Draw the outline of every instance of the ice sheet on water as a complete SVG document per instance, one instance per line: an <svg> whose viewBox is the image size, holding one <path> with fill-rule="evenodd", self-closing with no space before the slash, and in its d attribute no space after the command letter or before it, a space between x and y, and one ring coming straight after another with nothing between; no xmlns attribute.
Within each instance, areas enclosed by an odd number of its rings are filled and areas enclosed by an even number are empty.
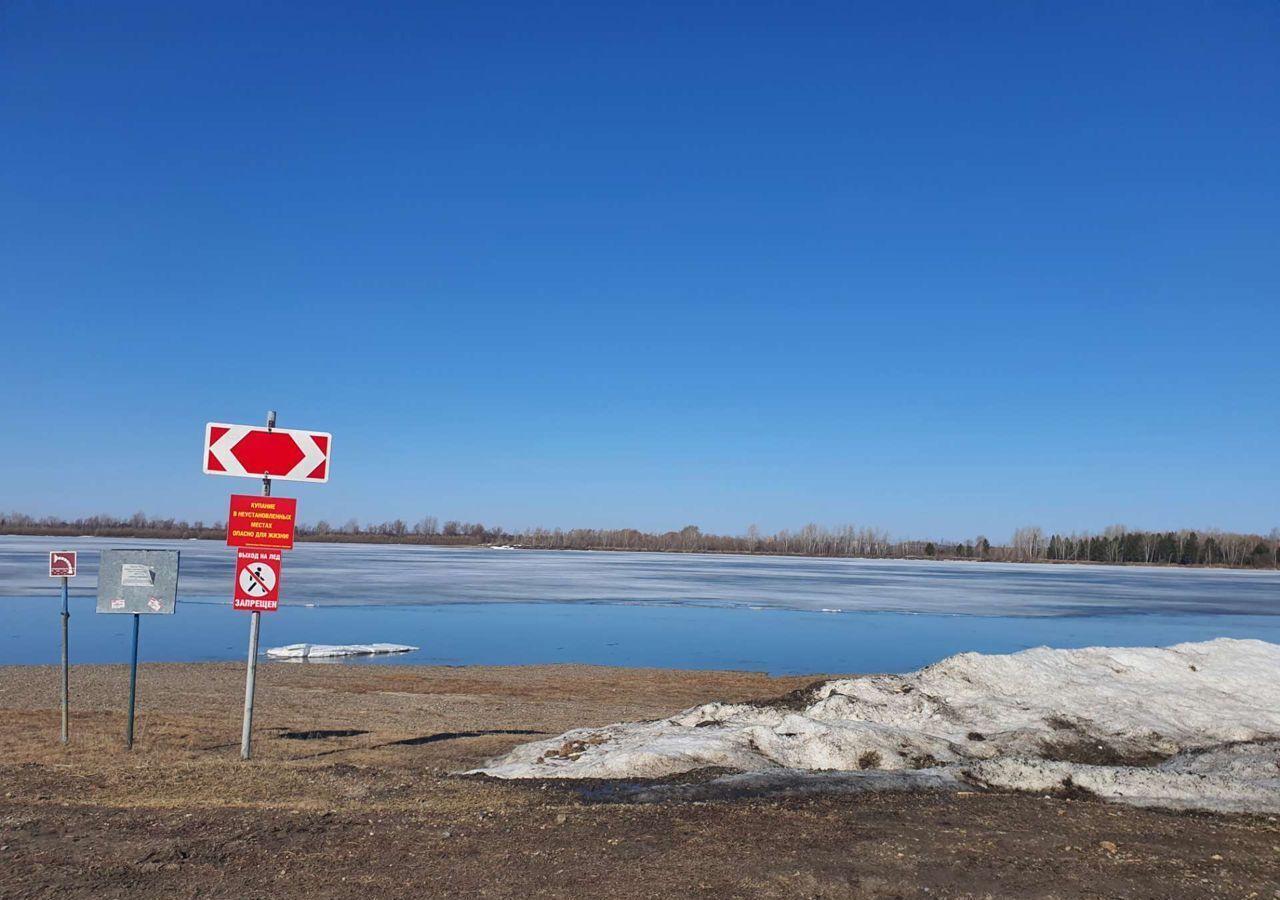
<svg viewBox="0 0 1280 900"><path fill-rule="evenodd" d="M274 659L309 659L405 653L418 650L418 647L392 643L378 643L337 645L299 643L278 647L265 650L267 657Z"/></svg>
<svg viewBox="0 0 1280 900"><path fill-rule="evenodd" d="M528 551L493 552L485 549L386 545L299 543L287 559L286 604L355 605L533 602L658 604L918 613L1039 616L1157 613L1275 614L1280 573L1197 569L806 558L688 554ZM212 598L228 603L234 553L218 542L0 537L0 597L48 596L47 550L55 546L81 551L81 576L71 587L93 586L99 550L119 546L169 547L182 551L179 599Z"/></svg>
<svg viewBox="0 0 1280 900"><path fill-rule="evenodd" d="M1222 639L1163 648L1034 649L1007 655L960 654L910 674L827 681L802 704L704 704L663 720L584 729L519 747L476 771L500 777L656 778L714 766L751 772L875 770L889 772L942 768L979 784L1039 791L1075 786L1118 800L1215 809L1280 810L1280 645L1260 641Z"/></svg>

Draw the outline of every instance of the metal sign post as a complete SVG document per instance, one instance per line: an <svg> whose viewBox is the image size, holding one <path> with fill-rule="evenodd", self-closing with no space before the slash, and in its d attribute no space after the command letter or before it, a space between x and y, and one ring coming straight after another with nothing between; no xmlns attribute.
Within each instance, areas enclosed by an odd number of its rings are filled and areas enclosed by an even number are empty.
<svg viewBox="0 0 1280 900"><path fill-rule="evenodd" d="M132 617L132 645L130 670L128 708L126 731L126 748L131 750L133 745L136 699L136 691L140 614L134 613Z"/></svg>
<svg viewBox="0 0 1280 900"><path fill-rule="evenodd" d="M126 727L126 748L133 749L139 636L141 614L174 614L176 607L176 594L179 565L179 552L175 550L120 549L103 551L100 557L97 613L131 614L132 618L132 632L128 708Z"/></svg>
<svg viewBox="0 0 1280 900"><path fill-rule="evenodd" d="M62 681L61 686L61 743L65 744L69 743L69 630L68 577L62 577L61 652Z"/></svg>
<svg viewBox="0 0 1280 900"><path fill-rule="evenodd" d="M240 755L245 761L251 758L251 738L261 613L278 609L281 559L279 551L293 548L296 507L296 499L263 500L246 495L232 495L228 523L228 546L237 547L236 588L233 594L233 609L251 611L250 631ZM272 479L321 483L328 481L332 437L329 433L276 428L276 411L268 411L265 427L210 422L206 425L203 449L203 472L213 475L262 478L262 498L270 498Z"/></svg>
<svg viewBox="0 0 1280 900"><path fill-rule="evenodd" d="M256 683L256 674L259 640L261 612L254 609L251 614L250 634L241 745L241 758L247 760L251 758L251 734ZM263 497L269 497L271 493L271 484L269 473L264 473L262 480L263 486ZM266 425L269 433L276 426L276 411L268 411Z"/></svg>
<svg viewBox="0 0 1280 900"><path fill-rule="evenodd" d="M65 744L69 743L69 609L68 603L69 577L75 577L77 569L77 551L49 551L49 576L61 578L62 606L61 623L61 743Z"/></svg>

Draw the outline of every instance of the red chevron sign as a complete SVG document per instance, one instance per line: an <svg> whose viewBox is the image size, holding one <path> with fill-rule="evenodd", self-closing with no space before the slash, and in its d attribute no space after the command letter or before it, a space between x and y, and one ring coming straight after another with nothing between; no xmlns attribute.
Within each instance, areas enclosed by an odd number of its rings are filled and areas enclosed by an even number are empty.
<svg viewBox="0 0 1280 900"><path fill-rule="evenodd" d="M206 474L275 479L320 483L328 481L331 442L331 434L322 432L217 423L208 423L206 427L203 470Z"/></svg>

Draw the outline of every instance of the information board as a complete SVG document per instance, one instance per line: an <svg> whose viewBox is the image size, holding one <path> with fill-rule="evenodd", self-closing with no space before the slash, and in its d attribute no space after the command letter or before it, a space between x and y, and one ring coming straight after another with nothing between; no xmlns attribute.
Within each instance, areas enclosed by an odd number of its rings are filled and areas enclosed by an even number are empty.
<svg viewBox="0 0 1280 900"><path fill-rule="evenodd" d="M155 549L112 549L101 552L98 582L97 613L156 614L171 614L175 612L179 564L179 551Z"/></svg>

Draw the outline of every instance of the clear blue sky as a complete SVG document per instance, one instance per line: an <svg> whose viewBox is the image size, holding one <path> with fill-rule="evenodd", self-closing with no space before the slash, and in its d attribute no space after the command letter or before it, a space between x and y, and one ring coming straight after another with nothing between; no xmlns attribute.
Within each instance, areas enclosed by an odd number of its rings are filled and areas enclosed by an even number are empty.
<svg viewBox="0 0 1280 900"><path fill-rule="evenodd" d="M1272 2L1046 3L310 3L14 2L0 9L0 508L43 514L129 512L221 519L229 490L255 484L200 474L200 442L205 421L256 422L275 407L282 425L334 432L332 482L294 490L302 519L460 518L501 525L773 528L848 522L886 527L898 536L1003 538L1022 523L1053 529L1193 526L1265 531L1280 524L1277 397L1280 386L1280 6Z"/></svg>

